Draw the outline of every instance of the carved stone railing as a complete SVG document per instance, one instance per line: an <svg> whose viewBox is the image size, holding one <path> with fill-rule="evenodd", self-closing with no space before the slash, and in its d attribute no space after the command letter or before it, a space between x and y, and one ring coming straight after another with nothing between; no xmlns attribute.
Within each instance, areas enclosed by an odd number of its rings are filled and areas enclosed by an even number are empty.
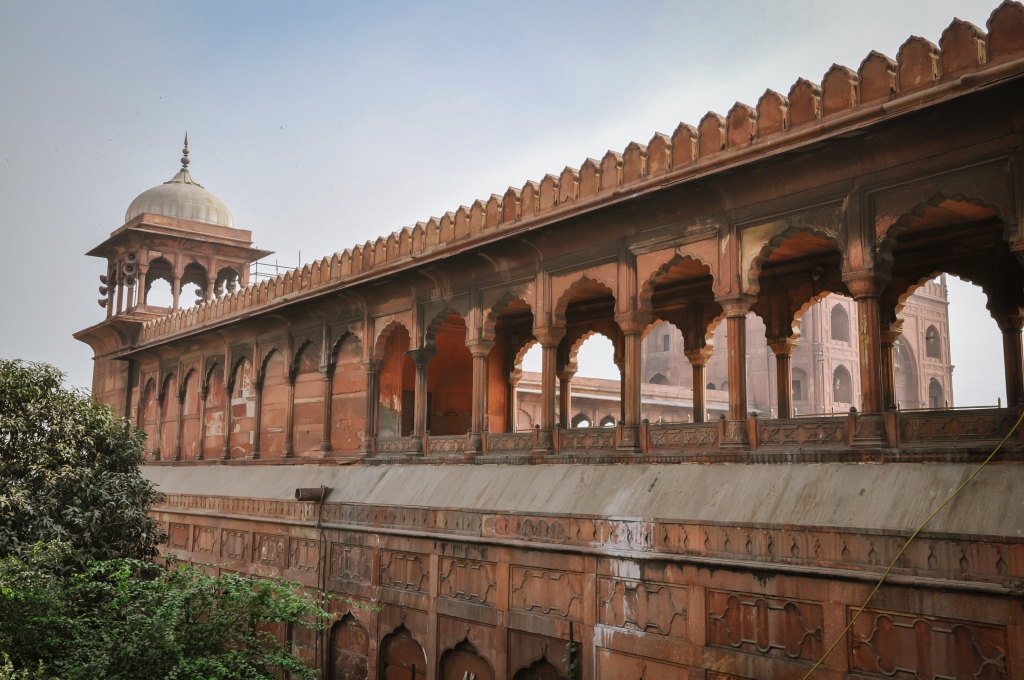
<svg viewBox="0 0 1024 680"><path fill-rule="evenodd" d="M840 446L849 444L849 418L844 415L771 420L759 419L757 423L757 447L805 447Z"/></svg>
<svg viewBox="0 0 1024 680"><path fill-rule="evenodd" d="M719 441L719 427L716 422L710 423L663 423L647 425L647 431L648 451L654 453L666 453L687 450L696 450L717 448Z"/></svg>
<svg viewBox="0 0 1024 680"><path fill-rule="evenodd" d="M465 454L468 448L468 435L460 435L438 436L431 435L427 437L427 456L434 456L454 455Z"/></svg>
<svg viewBox="0 0 1024 680"><path fill-rule="evenodd" d="M559 439L558 446L558 452L563 454L572 453L583 453L614 452L617 444L617 428L607 427L590 427L588 428L570 428L557 430Z"/></svg>
<svg viewBox="0 0 1024 680"><path fill-rule="evenodd" d="M1014 409L985 408L981 409L916 411L901 411L893 412L897 423L898 443L906 445L933 445L937 443L986 442L996 443L1002 440L1012 428L1018 416Z"/></svg>
<svg viewBox="0 0 1024 680"><path fill-rule="evenodd" d="M396 438L392 437L388 438L382 437L378 437L376 441L376 455L386 457L399 456L403 456L408 453L410 444L410 438L406 437Z"/></svg>
<svg viewBox="0 0 1024 680"><path fill-rule="evenodd" d="M534 444L535 438L533 432L516 432L514 433L485 433L485 453L493 455L525 455L529 454Z"/></svg>

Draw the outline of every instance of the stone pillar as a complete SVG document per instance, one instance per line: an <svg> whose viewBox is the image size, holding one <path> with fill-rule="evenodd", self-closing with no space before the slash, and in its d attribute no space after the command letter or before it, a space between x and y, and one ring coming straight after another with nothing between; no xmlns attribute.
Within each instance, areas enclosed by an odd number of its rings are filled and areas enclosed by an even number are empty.
<svg viewBox="0 0 1024 680"><path fill-rule="evenodd" d="M206 402L209 390L208 385L204 385L200 391L199 414L199 435L196 459L201 460L205 458L206 415Z"/></svg>
<svg viewBox="0 0 1024 680"><path fill-rule="evenodd" d="M536 329L534 334L541 347L542 359L540 425L535 449L535 453L553 453L554 449L553 439L555 426L555 392L557 351L559 342L565 333L564 329L549 328L551 329Z"/></svg>
<svg viewBox="0 0 1024 680"><path fill-rule="evenodd" d="M469 446L467 453L471 455L483 453L482 434L485 426L486 412L487 380L487 363L489 351L493 346L493 342L476 342L468 347L472 356L472 398L471 425Z"/></svg>
<svg viewBox="0 0 1024 680"><path fill-rule="evenodd" d="M723 302L727 315L727 340L728 350L727 365L728 369L729 419L738 421L747 419L746 353L746 318L748 306L744 304L734 304L727 306ZM728 301L736 303L741 301Z"/></svg>
<svg viewBox="0 0 1024 680"><path fill-rule="evenodd" d="M576 372L576 368L564 368L556 373L558 380L558 411L560 427L564 429L571 427L572 412L571 397L571 382Z"/></svg>
<svg viewBox="0 0 1024 680"><path fill-rule="evenodd" d="M879 295L889 279L869 273L856 273L844 279L857 304L861 387L861 411L865 413L880 413L883 409L882 382L882 361Z"/></svg>
<svg viewBox="0 0 1024 680"><path fill-rule="evenodd" d="M379 375L382 361L374 359L363 360L363 365L366 372L366 414L362 452L363 456L373 456L373 441L377 433L377 414L379 399Z"/></svg>
<svg viewBox="0 0 1024 680"><path fill-rule="evenodd" d="M223 448L220 455L220 459L225 460L230 459L231 437L233 425L232 422L232 399L235 385L231 375L229 373L231 367L225 367L225 385L226 395L225 416L224 420L225 426L225 440Z"/></svg>
<svg viewBox="0 0 1024 680"><path fill-rule="evenodd" d="M693 377L693 423L705 423L707 410L706 393L707 380L706 373L706 366L712 354L705 349L684 352L691 365Z"/></svg>
<svg viewBox="0 0 1024 680"><path fill-rule="evenodd" d="M123 279L118 281L117 288L117 299L116 314L120 315L124 308L124 286Z"/></svg>
<svg viewBox="0 0 1024 680"><path fill-rule="evenodd" d="M790 338L780 341L774 342L769 345L776 358L777 366L777 390L778 418L787 419L794 417L794 412L792 386L792 355L799 343L798 338Z"/></svg>
<svg viewBox="0 0 1024 680"><path fill-rule="evenodd" d="M899 328L892 327L888 330L882 331L880 335L881 384L882 400L882 408L886 411L895 407L897 399L895 376L896 363L895 358L895 344L902 332Z"/></svg>
<svg viewBox="0 0 1024 680"><path fill-rule="evenodd" d="M521 371L514 371L509 376L509 414L508 431L513 433L518 431L518 413L519 407L518 388L518 384L521 378Z"/></svg>
<svg viewBox="0 0 1024 680"><path fill-rule="evenodd" d="M187 382L179 387L180 390L178 395L176 395L179 405L176 422L176 439L173 457L173 460L180 461L182 457L183 418L184 405L186 392Z"/></svg>
<svg viewBox="0 0 1024 680"><path fill-rule="evenodd" d="M163 406L166 395L161 395L160 391L163 382L158 382L157 387L157 402L156 425L156 448L152 451L154 460L161 461L162 426ZM162 380L164 376L157 376Z"/></svg>
<svg viewBox="0 0 1024 680"><path fill-rule="evenodd" d="M252 459L259 459L261 455L260 448L261 444L260 440L262 412L262 402L263 376L258 374L255 384L254 419L253 449L251 455Z"/></svg>
<svg viewBox="0 0 1024 680"><path fill-rule="evenodd" d="M426 436L428 397L428 371L429 363L436 353L436 347L426 347L415 350L410 350L408 353L413 360L415 369L414 421L410 444L408 451L410 455L424 455L424 440ZM474 394L475 392L475 378L476 364L474 359Z"/></svg>
<svg viewBox="0 0 1024 680"><path fill-rule="evenodd" d="M210 276L208 277L204 300L209 302L215 298L215 293L214 289L215 283L215 278Z"/></svg>
<svg viewBox="0 0 1024 680"><path fill-rule="evenodd" d="M181 289L181 277L176 274L174 275L172 292L173 298L172 309L175 310L179 309L179 301Z"/></svg>
<svg viewBox="0 0 1024 680"><path fill-rule="evenodd" d="M1019 309L1009 313L992 314L1002 332L1003 342L1004 368L1007 402L1007 408L1015 408L1019 400L1024 394L1024 357L1022 357L1022 327L1024 327L1024 317Z"/></svg>
<svg viewBox="0 0 1024 680"><path fill-rule="evenodd" d="M296 371L293 369L289 371L286 398L285 427L283 451L283 457L287 458L294 457L294 404Z"/></svg>
<svg viewBox="0 0 1024 680"><path fill-rule="evenodd" d="M324 366L321 370L323 376L324 384L323 401L323 419L322 436L319 448L322 455L325 456L332 450L331 439L331 427L333 399L332 390L334 371L334 366Z"/></svg>
<svg viewBox="0 0 1024 680"><path fill-rule="evenodd" d="M146 303L146 281L148 269L148 266L139 266L139 271L137 279L137 288L136 307L144 307Z"/></svg>
<svg viewBox="0 0 1024 680"><path fill-rule="evenodd" d="M628 317L620 317L616 319L624 335L623 370L621 377L623 400L623 425L619 449L637 453L641 452L640 431L642 406L641 399L642 373L642 346L643 332L649 324L649 319L636 315Z"/></svg>

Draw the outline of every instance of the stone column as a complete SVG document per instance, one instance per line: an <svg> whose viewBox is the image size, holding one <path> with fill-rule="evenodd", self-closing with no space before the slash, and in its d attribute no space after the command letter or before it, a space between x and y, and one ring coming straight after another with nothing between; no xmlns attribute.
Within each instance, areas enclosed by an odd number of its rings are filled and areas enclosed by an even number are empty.
<svg viewBox="0 0 1024 680"><path fill-rule="evenodd" d="M565 333L564 329L556 328L536 329L534 333L541 347L542 359L540 424L535 453L554 453L555 401L556 366L558 344Z"/></svg>
<svg viewBox="0 0 1024 680"><path fill-rule="evenodd" d="M200 391L199 414L199 436L197 450L197 459L200 460L204 459L205 455L206 418L206 402L208 394L208 385L204 385Z"/></svg>
<svg viewBox="0 0 1024 680"><path fill-rule="evenodd" d="M471 455L483 453L482 434L485 426L486 412L487 380L487 365L488 355L493 344L492 342L477 342L468 347L472 356L472 396L471 427L469 447L467 453Z"/></svg>
<svg viewBox="0 0 1024 680"><path fill-rule="evenodd" d="M163 405L166 395L161 395L160 393L162 382L158 382L157 387L157 402L156 425L156 448L152 451L154 460L161 461L162 427ZM158 378L162 380L164 376L158 374Z"/></svg>
<svg viewBox="0 0 1024 680"><path fill-rule="evenodd" d="M792 386L792 355L799 343L798 338L790 338L776 342L770 343L770 347L776 358L777 366L777 389L778 419L788 419L794 417L794 412Z"/></svg>
<svg viewBox="0 0 1024 680"><path fill-rule="evenodd" d="M899 328L890 327L890 329L880 332L881 383L882 401L882 409L887 410L895 407L897 399L895 376L895 344L902 332Z"/></svg>
<svg viewBox="0 0 1024 680"><path fill-rule="evenodd" d="M382 360L370 359L362 361L366 374L366 414L362 452L363 456L373 456L373 441L377 433L377 414L379 399L379 375Z"/></svg>
<svg viewBox="0 0 1024 680"><path fill-rule="evenodd" d="M283 451L283 457L287 458L294 457L294 404L296 371L293 369L289 371L286 398L285 427Z"/></svg>
<svg viewBox="0 0 1024 680"><path fill-rule="evenodd" d="M232 399L235 385L233 380L229 373L230 367L225 367L225 374L226 379L225 383L226 397L225 416L224 420L225 426L225 442L220 457L223 461L230 458L231 438L233 424L232 423Z"/></svg>
<svg viewBox="0 0 1024 680"><path fill-rule="evenodd" d="M747 416L746 353L746 318L752 300L747 297L720 301L727 317L727 335L728 355L727 359L728 375L729 410L728 419L735 421L746 420Z"/></svg>
<svg viewBox="0 0 1024 680"><path fill-rule="evenodd" d="M125 287L122 279L118 281L117 288L117 299L116 314L120 315L124 309L124 292Z"/></svg>
<svg viewBox="0 0 1024 680"><path fill-rule="evenodd" d="M181 289L181 277L176 274L174 275L172 292L173 298L172 309L175 310L179 309L179 301Z"/></svg>
<svg viewBox="0 0 1024 680"><path fill-rule="evenodd" d="M324 384L323 401L323 419L322 436L319 448L322 455L325 456L332 450L331 439L331 425L333 400L332 389L334 373L334 366L323 366L321 370L323 376Z"/></svg>
<svg viewBox="0 0 1024 680"><path fill-rule="evenodd" d="M640 432L642 405L641 401L642 373L642 346L643 332L649 324L649 319L636 315L628 317L620 317L616 319L624 335L623 372L621 377L623 388L623 425L619 449L637 453L641 452Z"/></svg>
<svg viewBox="0 0 1024 680"><path fill-rule="evenodd" d="M571 382L576 372L576 368L564 368L556 372L558 380L558 406L559 422L562 429L571 427L572 412L571 399Z"/></svg>
<svg viewBox="0 0 1024 680"><path fill-rule="evenodd" d="M176 439L173 457L173 460L180 461L182 457L183 416L185 397L187 384L179 386L180 392L176 395L179 405L176 422Z"/></svg>
<svg viewBox="0 0 1024 680"><path fill-rule="evenodd" d="M148 266L142 266L140 265L138 269L137 286L138 293L136 299L136 307L144 307L146 303L146 279L148 270Z"/></svg>
<svg viewBox="0 0 1024 680"><path fill-rule="evenodd" d="M1024 317L1019 309L1006 313L992 314L1002 332L1003 344L1005 382L1008 408L1015 408L1019 400L1024 394L1024 357L1022 357L1022 327L1024 327Z"/></svg>
<svg viewBox="0 0 1024 680"><path fill-rule="evenodd" d="M252 459L259 459L261 455L260 447L261 443L260 430L261 432L263 376L259 374L255 382L254 421L253 447L251 455Z"/></svg>
<svg viewBox="0 0 1024 680"><path fill-rule="evenodd" d="M861 387L861 411L865 413L881 413L883 408L882 385L882 360L879 305L879 295L888 280L877 275L856 273L844 279L857 304Z"/></svg>
<svg viewBox="0 0 1024 680"><path fill-rule="evenodd" d="M410 350L408 353L413 360L415 368L414 401L414 418L412 434L408 451L410 455L424 455L424 440L426 436L428 397L428 365L437 352L435 347L427 347L416 350ZM474 393L475 391L475 377L476 365L474 359Z"/></svg>
<svg viewBox="0 0 1024 680"><path fill-rule="evenodd" d="M521 378L521 371L513 371L509 376L509 414L508 431L513 433L518 431L518 413L519 407L518 388L518 384Z"/></svg>
<svg viewBox="0 0 1024 680"><path fill-rule="evenodd" d="M706 366L712 354L704 348L700 350L684 352L692 367L693 383L693 423L705 423L707 410L706 394L707 388Z"/></svg>

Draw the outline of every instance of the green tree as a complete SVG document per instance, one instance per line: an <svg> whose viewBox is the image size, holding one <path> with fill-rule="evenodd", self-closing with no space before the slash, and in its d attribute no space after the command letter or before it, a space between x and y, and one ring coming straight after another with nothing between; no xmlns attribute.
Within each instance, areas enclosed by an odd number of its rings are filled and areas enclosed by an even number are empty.
<svg viewBox="0 0 1024 680"><path fill-rule="evenodd" d="M0 359L0 556L17 553L38 542L57 541L68 543L85 558L98 559L125 557L144 559L155 556L157 544L164 540L157 522L147 514L160 495L150 482L140 475L139 466L145 451L145 434L114 414L110 407L96 403L87 393L65 387L62 372L50 365Z"/></svg>

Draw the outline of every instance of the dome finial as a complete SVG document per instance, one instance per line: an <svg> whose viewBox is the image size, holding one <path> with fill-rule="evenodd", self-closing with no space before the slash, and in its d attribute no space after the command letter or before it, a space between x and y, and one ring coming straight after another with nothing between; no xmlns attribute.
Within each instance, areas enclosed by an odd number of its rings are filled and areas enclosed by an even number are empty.
<svg viewBox="0 0 1024 680"><path fill-rule="evenodd" d="M188 157L189 153L188 146L188 141L187 130L185 134L183 153L183 157L181 158L182 168L183 170L187 170L190 160Z"/></svg>

